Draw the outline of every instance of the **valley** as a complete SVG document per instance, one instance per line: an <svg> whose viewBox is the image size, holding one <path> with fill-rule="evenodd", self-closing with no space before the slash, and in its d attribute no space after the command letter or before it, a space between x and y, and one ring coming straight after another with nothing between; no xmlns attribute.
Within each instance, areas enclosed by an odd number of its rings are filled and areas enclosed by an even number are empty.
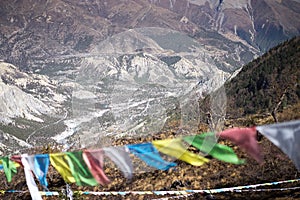
<svg viewBox="0 0 300 200"><path fill-rule="evenodd" d="M29 1L25 3L1 1L0 57L1 87L0 99L1 109L1 128L3 132L34 146L44 145L44 142L63 145L67 148L79 148L106 145L105 138L139 137L144 134L155 134L164 129L167 121L175 117L179 120L182 131L189 132L197 128L197 124L206 120L207 115L196 102L220 87L221 92L211 95L212 102L210 108L213 115L209 121L212 130L220 130L225 119L227 99L225 90L222 86L225 81L234 77L244 65L277 44L299 34L299 2L290 0L284 2L264 0L259 3L255 1L200 1L188 0L178 1L132 0L125 2L112 1L76 2L67 0L37 1ZM6 152L12 152L9 146ZM13 149L19 149L17 144ZM285 15L278 15L284 11Z"/></svg>

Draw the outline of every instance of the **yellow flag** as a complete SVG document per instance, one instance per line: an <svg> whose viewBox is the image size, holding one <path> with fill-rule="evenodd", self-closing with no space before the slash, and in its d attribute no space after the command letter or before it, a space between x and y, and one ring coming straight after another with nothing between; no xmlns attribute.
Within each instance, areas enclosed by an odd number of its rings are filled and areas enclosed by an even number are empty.
<svg viewBox="0 0 300 200"><path fill-rule="evenodd" d="M20 164L15 162L14 163L14 164L16 168L21 166L20 165Z"/></svg>
<svg viewBox="0 0 300 200"><path fill-rule="evenodd" d="M64 153L55 153L53 154L49 154L50 158L50 162L63 178L66 182L70 183L74 183L76 182L74 177L73 176L71 172L71 170L68 164L67 157L68 156Z"/></svg>
<svg viewBox="0 0 300 200"><path fill-rule="evenodd" d="M175 157L180 160L184 161L192 165L197 166L203 165L205 163L209 161L209 159L207 159L197 154L195 154L187 150L182 143L182 142L181 138L177 138L175 139L169 139L152 141L153 144L158 150L159 151L167 155Z"/></svg>

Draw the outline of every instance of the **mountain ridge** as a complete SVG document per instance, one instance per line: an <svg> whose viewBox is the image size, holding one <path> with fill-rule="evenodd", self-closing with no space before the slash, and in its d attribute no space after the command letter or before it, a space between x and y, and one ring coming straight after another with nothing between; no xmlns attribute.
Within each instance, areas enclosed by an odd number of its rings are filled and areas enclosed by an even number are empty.
<svg viewBox="0 0 300 200"><path fill-rule="evenodd" d="M244 1L239 4L231 0L223 1L220 6L218 1L179 1L171 1L163 0L159 1L141 0L98 2L76 2L65 0L45 1L41 0L40 2L32 1L25 3L19 3L8 1L1 1L2 6L0 21L2 25L1 29L0 46L1 44L0 56L7 61L25 70L29 70L35 62L54 56L75 54L83 52L89 52L96 44L113 35L129 29L148 27L158 27L171 29L186 33L198 40L212 46L217 45L217 49L222 48L214 38L221 36L233 42L243 41L244 47L247 51L255 50L253 54L242 59L244 64L251 60L259 52L263 52L280 42L298 34L300 29L299 13L296 8L300 6L298 2L286 0L294 4L274 2L265 0L261 3L254 1ZM233 50L230 46L227 50L229 57ZM285 13L285 15L278 15L278 13ZM203 37L207 33L209 37ZM261 5L254 8L257 4Z"/></svg>
<svg viewBox="0 0 300 200"><path fill-rule="evenodd" d="M296 37L273 48L263 55L243 67L241 71L233 78L225 84L228 105L227 108L227 115L231 117L237 116L242 116L246 114L261 113L272 115L276 114L277 110L281 110L285 107L295 105L299 103L300 95L300 84L299 80L300 74L300 37Z"/></svg>
<svg viewBox="0 0 300 200"><path fill-rule="evenodd" d="M299 34L299 22L299 18L293 18L299 15L299 9L297 10L299 3L298 1L274 1L270 0L258 1L254 0L236 1L227 0L221 1L194 1L190 0L182 1L173 1L161 0L159 1L151 1L155 4L168 9L173 10L188 18L192 22L208 29L215 30L225 35L230 32L242 38L250 44L260 49L262 53L277 44L291 37ZM286 13L286 15L282 15L281 13ZM278 38L274 37L275 34ZM286 24L290 24L287 27Z"/></svg>

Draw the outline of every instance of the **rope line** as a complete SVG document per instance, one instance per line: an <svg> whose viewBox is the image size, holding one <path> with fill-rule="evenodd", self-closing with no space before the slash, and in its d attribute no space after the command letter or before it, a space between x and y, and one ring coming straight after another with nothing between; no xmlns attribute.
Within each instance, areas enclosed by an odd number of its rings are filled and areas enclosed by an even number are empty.
<svg viewBox="0 0 300 200"><path fill-rule="evenodd" d="M296 190L300 189L300 187L290 187L286 188L280 188L264 189L248 189L238 190L234 190L232 191L238 193L245 192L263 192L280 191ZM164 200L175 199L179 199L184 197L188 197L193 195L197 193L188 193L190 194L183 195L179 195L175 196L167 197L155 199L152 200Z"/></svg>
<svg viewBox="0 0 300 200"><path fill-rule="evenodd" d="M279 191L296 190L300 189L300 186L295 187L279 188L271 188L269 189L265 188L259 189L255 187L267 186L278 185L278 184L289 183L299 182L300 180L300 179L294 179L292 180L278 181L274 182L258 184L250 185L240 186L225 188L214 189L194 190L169 191L105 191L101 192L85 191L73 191L74 196L75 195L119 195L123 196L131 194L134 195L175 195L188 196L192 195L196 193L205 194L213 194L227 192L260 192ZM60 192L54 191L40 191L40 194L44 196L58 196ZM0 194L9 193L24 193L29 191L13 190L0 190ZM178 198L178 196L173 196L175 197L168 197L171 198Z"/></svg>

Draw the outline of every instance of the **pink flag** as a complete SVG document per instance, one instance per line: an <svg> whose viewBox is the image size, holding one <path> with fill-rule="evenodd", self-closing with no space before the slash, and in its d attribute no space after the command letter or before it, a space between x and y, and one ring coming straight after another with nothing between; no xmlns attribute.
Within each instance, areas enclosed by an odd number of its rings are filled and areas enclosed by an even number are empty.
<svg viewBox="0 0 300 200"><path fill-rule="evenodd" d="M99 184L104 185L110 183L110 181L103 171L103 162L104 152L102 149L99 149L95 150L84 150L82 156L83 154L83 158L91 173Z"/></svg>
<svg viewBox="0 0 300 200"><path fill-rule="evenodd" d="M217 134L219 136L222 138L227 139L231 141L242 148L257 161L257 162L262 163L263 159L256 138L256 127L251 127L253 128L234 128L225 130Z"/></svg>

